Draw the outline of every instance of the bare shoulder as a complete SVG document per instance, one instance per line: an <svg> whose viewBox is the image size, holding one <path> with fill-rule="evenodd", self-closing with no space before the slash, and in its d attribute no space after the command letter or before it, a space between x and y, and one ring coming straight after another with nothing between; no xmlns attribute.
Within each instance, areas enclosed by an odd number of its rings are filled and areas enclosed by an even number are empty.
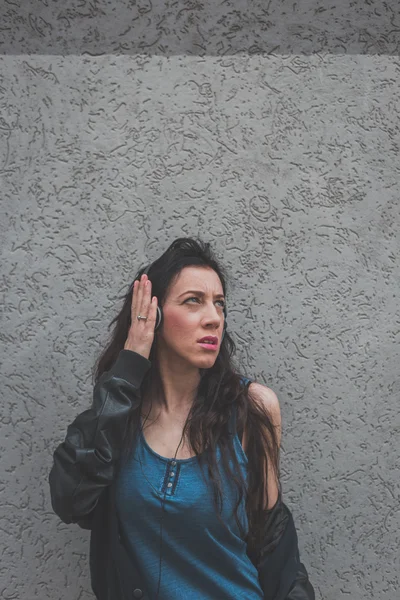
<svg viewBox="0 0 400 600"><path fill-rule="evenodd" d="M248 389L254 401L262 407L268 415L276 431L278 446L280 446L281 436L281 417L279 401L277 396L273 390L266 386L257 382L251 382ZM265 508L271 509L276 503L279 496L279 489L277 475L271 460L267 460L267 465L263 501ZM248 433L245 429L244 444L247 449Z"/></svg>
<svg viewBox="0 0 400 600"><path fill-rule="evenodd" d="M251 382L249 386L249 391L256 402L263 407L271 418L277 430L279 442L281 437L281 415L279 399L274 391L270 388L257 382Z"/></svg>
<svg viewBox="0 0 400 600"><path fill-rule="evenodd" d="M270 388L264 385L254 381L249 384L249 390L254 398L259 401L267 408L273 408L279 407L279 401L277 396L274 391Z"/></svg>
<svg viewBox="0 0 400 600"><path fill-rule="evenodd" d="M270 388L264 385L257 382L251 382L249 386L249 390L253 398L261 405L269 411L275 413L280 412L280 407L278 398L275 392Z"/></svg>

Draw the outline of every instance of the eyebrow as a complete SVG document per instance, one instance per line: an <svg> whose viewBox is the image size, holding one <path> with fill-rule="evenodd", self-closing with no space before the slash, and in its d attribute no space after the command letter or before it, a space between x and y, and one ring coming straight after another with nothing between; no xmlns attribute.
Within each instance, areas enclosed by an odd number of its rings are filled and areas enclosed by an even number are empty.
<svg viewBox="0 0 400 600"><path fill-rule="evenodd" d="M195 290L188 290L177 296L179 297L184 296L182 295L189 293L193 293L202 296L206 295L205 294L203 291ZM222 294L215 294L215 296L213 297L224 298L224 295Z"/></svg>

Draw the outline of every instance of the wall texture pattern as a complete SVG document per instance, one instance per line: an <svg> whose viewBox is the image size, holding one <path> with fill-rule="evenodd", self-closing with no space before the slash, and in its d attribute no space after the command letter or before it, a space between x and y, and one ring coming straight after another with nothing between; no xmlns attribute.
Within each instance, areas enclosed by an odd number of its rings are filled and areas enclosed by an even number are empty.
<svg viewBox="0 0 400 600"><path fill-rule="evenodd" d="M282 489L297 524L301 554L320 600L392 600L399 595L400 495L399 341L400 336L399 283L400 14L387 3L356 2L330 7L320 2L253 3L251 11L245 2L173 3L83 1L3 2L0 11L0 96L1 290L2 294L0 446L3 466L0 487L0 597L14 600L89 600L88 532L63 524L51 510L47 480L53 452L74 416L91 405L91 369L107 337L107 328L137 268L155 259L175 237L198 235L211 242L231 273L232 283L228 299L229 327L234 332L242 373L271 387L280 399L283 423Z"/></svg>

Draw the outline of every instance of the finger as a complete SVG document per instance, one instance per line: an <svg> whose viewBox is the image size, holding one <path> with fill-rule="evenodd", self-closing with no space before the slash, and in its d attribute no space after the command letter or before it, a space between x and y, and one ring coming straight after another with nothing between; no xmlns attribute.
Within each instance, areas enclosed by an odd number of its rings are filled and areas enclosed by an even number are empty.
<svg viewBox="0 0 400 600"><path fill-rule="evenodd" d="M143 313L143 308L142 304L145 291L144 287L147 280L147 276L143 274L142 275L142 276L139 283L138 289L137 300L135 318L139 315L143 316L147 316Z"/></svg>
<svg viewBox="0 0 400 600"><path fill-rule="evenodd" d="M140 315L148 317L149 310L151 298L151 282L152 281L148 280L144 283L143 288L143 293L141 301L140 310Z"/></svg>
<svg viewBox="0 0 400 600"><path fill-rule="evenodd" d="M135 313L136 315L137 298L138 280L135 280L133 286L132 294L131 311L131 323L133 323L134 317Z"/></svg>
<svg viewBox="0 0 400 600"><path fill-rule="evenodd" d="M140 314L141 298L143 294L143 284L144 280L143 275L140 280L136 280L135 289L136 287L135 293L132 298L132 311L131 315L132 323L134 323L136 316Z"/></svg>
<svg viewBox="0 0 400 600"><path fill-rule="evenodd" d="M153 323L154 327L155 327L156 320L157 316L157 307L158 301L156 296L153 296L151 300L148 317Z"/></svg>

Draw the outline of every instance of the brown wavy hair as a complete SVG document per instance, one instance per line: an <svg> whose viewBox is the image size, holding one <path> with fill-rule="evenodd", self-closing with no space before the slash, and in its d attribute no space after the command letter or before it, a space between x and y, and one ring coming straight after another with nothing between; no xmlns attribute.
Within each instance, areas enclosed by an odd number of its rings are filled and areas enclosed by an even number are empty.
<svg viewBox="0 0 400 600"><path fill-rule="evenodd" d="M196 396L184 426L184 436L202 466L207 463L208 472L213 488L213 497L217 515L221 522L222 496L220 476L215 448L220 445L223 467L237 486L238 498L234 511L235 520L247 545L247 551L253 562L257 562L262 544L262 533L265 529L266 517L272 509L266 510L264 503L264 489L268 507L268 495L266 481L268 465L272 465L278 485L279 499L281 495L279 460L279 443L271 415L252 395L248 386L243 386L239 368L234 357L236 348L228 328L225 332L215 364L210 369L200 369L201 377ZM168 291L184 267L194 265L212 268L219 276L225 297L227 299L227 274L208 243L198 238L177 238L151 266L148 276L152 283L152 294L158 297L158 306L162 307ZM119 297L123 302L122 308L111 322L108 328L114 327L108 343L96 362L93 373L95 382L113 365L124 346L131 322L131 310L133 281L140 278L146 267L142 266L137 273L126 294ZM232 436L227 427L232 410L236 410L238 431L243 431L246 426L248 443L246 448L248 479L244 481L234 452ZM140 397L151 400L152 394L157 393L157 397L164 398L164 391L156 358L157 340L156 334L149 357L151 365L143 380ZM132 411L128 419L122 447L122 459L127 459L135 445L140 425L140 407ZM249 528L247 533L243 530L237 511L244 495ZM232 458L234 469L230 468L228 457Z"/></svg>

